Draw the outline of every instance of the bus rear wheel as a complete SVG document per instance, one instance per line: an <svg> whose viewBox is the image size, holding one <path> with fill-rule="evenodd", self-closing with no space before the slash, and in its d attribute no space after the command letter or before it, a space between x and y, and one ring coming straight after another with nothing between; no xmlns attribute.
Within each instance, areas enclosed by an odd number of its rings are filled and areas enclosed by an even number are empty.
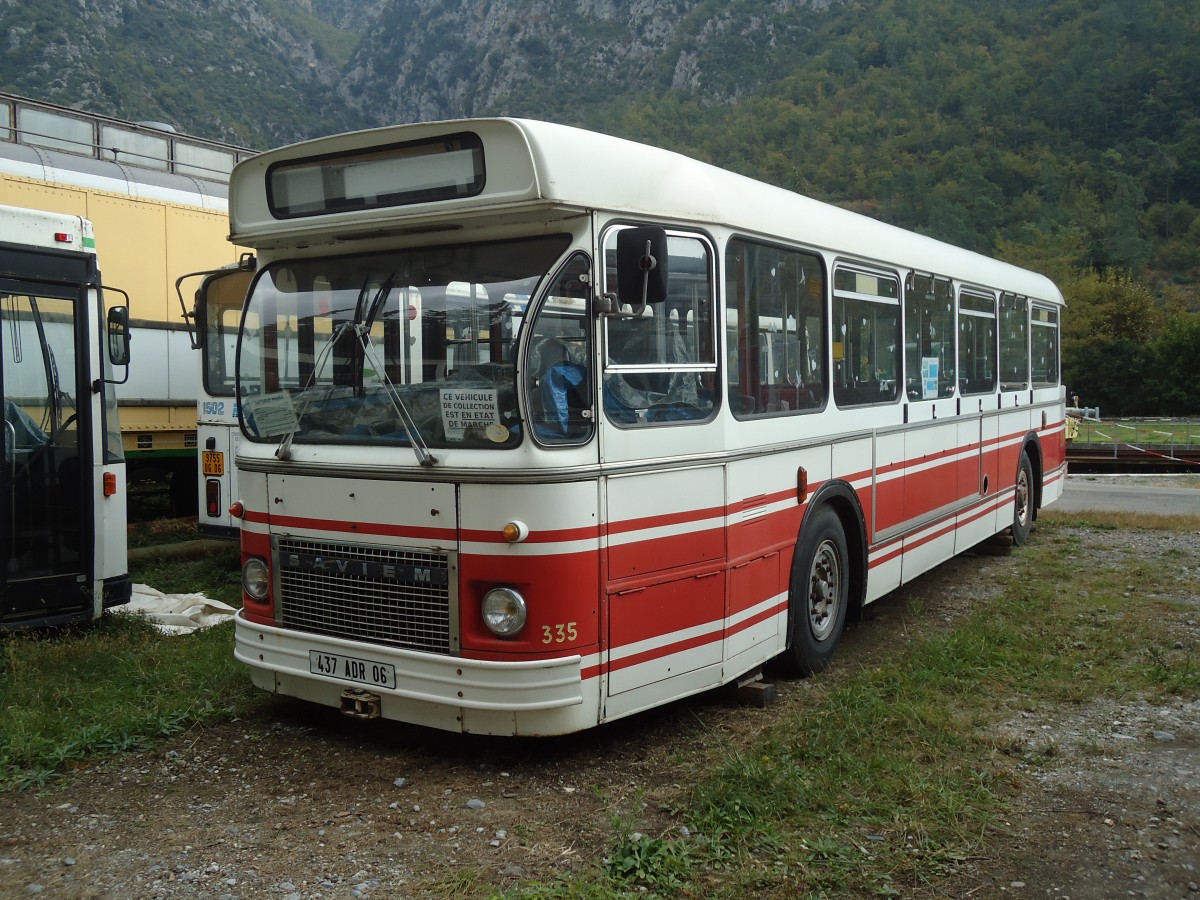
<svg viewBox="0 0 1200 900"><path fill-rule="evenodd" d="M793 563L791 591L790 642L781 660L792 673L803 676L821 672L829 666L842 632L846 616L849 594L848 546L841 521L832 508L825 506L816 511L804 528Z"/></svg>
<svg viewBox="0 0 1200 900"><path fill-rule="evenodd" d="M1012 531L1013 544L1018 547L1026 543L1031 532L1034 512L1033 469L1027 452L1023 450L1020 457L1015 485L1015 504Z"/></svg>

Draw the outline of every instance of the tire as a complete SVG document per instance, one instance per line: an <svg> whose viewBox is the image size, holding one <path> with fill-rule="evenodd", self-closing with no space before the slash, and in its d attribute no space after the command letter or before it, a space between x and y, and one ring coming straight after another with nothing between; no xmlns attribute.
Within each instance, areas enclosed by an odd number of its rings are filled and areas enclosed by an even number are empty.
<svg viewBox="0 0 1200 900"><path fill-rule="evenodd" d="M790 642L780 660L791 674L805 676L818 673L828 668L840 639L846 617L849 597L849 558L847 542L840 519L830 506L822 506L804 527L793 562L790 596Z"/></svg>
<svg viewBox="0 0 1200 900"><path fill-rule="evenodd" d="M1033 524L1035 503L1033 483L1033 468L1026 451L1022 450L1018 466L1015 484L1014 513L1012 528L1012 539L1015 546L1024 545L1028 540Z"/></svg>

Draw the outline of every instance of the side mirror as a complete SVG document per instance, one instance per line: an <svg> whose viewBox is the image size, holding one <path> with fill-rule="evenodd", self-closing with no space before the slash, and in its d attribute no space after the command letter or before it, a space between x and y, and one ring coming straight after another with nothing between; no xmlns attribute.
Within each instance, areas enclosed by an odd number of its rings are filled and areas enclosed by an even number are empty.
<svg viewBox="0 0 1200 900"><path fill-rule="evenodd" d="M108 310L107 319L108 357L113 366L125 366L129 364L130 354L129 312L127 306L115 306Z"/></svg>
<svg viewBox="0 0 1200 900"><path fill-rule="evenodd" d="M640 315L647 303L661 303L666 299L668 287L668 263L667 238L665 230L658 226L641 226L622 230L617 235L617 290L619 301L634 306L635 315Z"/></svg>

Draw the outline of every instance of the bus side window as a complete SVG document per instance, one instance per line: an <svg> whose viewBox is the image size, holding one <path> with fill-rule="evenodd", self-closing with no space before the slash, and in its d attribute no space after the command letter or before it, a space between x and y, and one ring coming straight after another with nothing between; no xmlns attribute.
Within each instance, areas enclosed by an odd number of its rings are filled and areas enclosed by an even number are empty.
<svg viewBox="0 0 1200 900"><path fill-rule="evenodd" d="M999 326L999 353L1002 391L1025 390L1029 385L1029 353L1028 344L1029 322L1029 304L1027 298L1009 293L1002 293L1000 299Z"/></svg>
<svg viewBox="0 0 1200 900"><path fill-rule="evenodd" d="M728 359L727 379L733 412L737 418L815 410L824 407L828 383L825 343L827 316L824 267L818 255L737 239L731 240L726 250L726 323Z"/></svg>
<svg viewBox="0 0 1200 900"><path fill-rule="evenodd" d="M710 246L699 238L674 234L668 235L669 275L667 298L661 303L647 304L639 316L628 306L622 316L603 318L606 356L604 383L604 408L607 419L619 425L643 425L706 420L715 408L714 374L717 368L713 311L712 270ZM606 249L614 244L619 229L612 229L606 239Z"/></svg>
<svg viewBox="0 0 1200 900"><path fill-rule="evenodd" d="M959 298L959 343L958 347L960 380L959 384L960 392L965 395L989 393L996 389L996 320L995 301L991 295L961 291Z"/></svg>
<svg viewBox="0 0 1200 900"><path fill-rule="evenodd" d="M838 266L834 276L834 348L834 396L839 406L891 403L897 399L900 352L900 316L898 280L893 276Z"/></svg>
<svg viewBox="0 0 1200 900"><path fill-rule="evenodd" d="M905 380L908 399L914 401L948 397L954 393L956 363L953 288L948 279L925 275L913 274L906 284L904 302L905 332Z"/></svg>
<svg viewBox="0 0 1200 900"><path fill-rule="evenodd" d="M1059 349L1058 310L1034 305L1031 316L1032 379L1035 386L1050 386L1059 384Z"/></svg>

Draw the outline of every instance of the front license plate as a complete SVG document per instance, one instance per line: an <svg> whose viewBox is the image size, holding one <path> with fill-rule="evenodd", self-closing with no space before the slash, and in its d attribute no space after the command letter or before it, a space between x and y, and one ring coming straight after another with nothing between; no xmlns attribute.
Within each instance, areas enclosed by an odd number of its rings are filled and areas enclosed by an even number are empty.
<svg viewBox="0 0 1200 900"><path fill-rule="evenodd" d="M311 673L379 687L394 689L397 684L394 664L376 662L371 660L319 651L309 650L309 656Z"/></svg>
<svg viewBox="0 0 1200 900"><path fill-rule="evenodd" d="M202 471L205 476L222 476L224 473L224 456L222 451L202 451Z"/></svg>

